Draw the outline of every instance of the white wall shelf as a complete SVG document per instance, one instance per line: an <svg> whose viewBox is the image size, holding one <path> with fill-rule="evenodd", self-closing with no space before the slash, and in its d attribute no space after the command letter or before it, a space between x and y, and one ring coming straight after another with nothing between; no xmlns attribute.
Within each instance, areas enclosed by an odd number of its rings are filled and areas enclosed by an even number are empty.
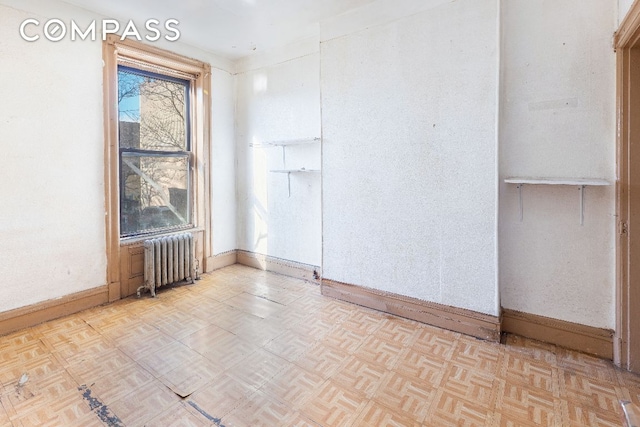
<svg viewBox="0 0 640 427"><path fill-rule="evenodd" d="M273 147L280 146L284 147L287 146L298 145L302 145L316 143L320 142L322 138L317 137L313 138L308 138L285 140L273 141L269 141L257 143L251 143L250 146L256 148Z"/></svg>
<svg viewBox="0 0 640 427"><path fill-rule="evenodd" d="M269 141L257 143L251 143L249 147L258 148L282 147L282 164L284 169L270 170L273 173L287 173L288 191L288 197L291 197L291 173L316 173L321 171L318 169L307 169L303 168L295 169L286 169L286 147L300 145L312 144L321 142L321 138L317 137L307 138L284 140Z"/></svg>
<svg viewBox="0 0 640 427"><path fill-rule="evenodd" d="M523 220L523 206L522 187L525 185L561 185L578 186L580 193L579 203L580 205L580 225L584 225L584 190L586 186L607 186L612 185L607 181L602 179L584 178L543 178L521 177L512 177L504 179L504 183L514 184L517 186L519 199L519 219L521 223Z"/></svg>
<svg viewBox="0 0 640 427"><path fill-rule="evenodd" d="M303 168L299 169L288 169L274 170L270 170L270 172L277 173L303 173L316 172L320 172L320 170L318 169L308 169Z"/></svg>
<svg viewBox="0 0 640 427"><path fill-rule="evenodd" d="M511 178L507 178L503 181L506 183L519 184L552 185L561 185L584 186L605 186L612 185L607 181L602 179L580 178L532 178L515 177Z"/></svg>

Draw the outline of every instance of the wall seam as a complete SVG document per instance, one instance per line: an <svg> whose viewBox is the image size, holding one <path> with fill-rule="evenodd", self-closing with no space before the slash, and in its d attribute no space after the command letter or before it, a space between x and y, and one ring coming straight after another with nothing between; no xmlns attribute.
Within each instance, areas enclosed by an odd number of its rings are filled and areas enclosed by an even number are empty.
<svg viewBox="0 0 640 427"><path fill-rule="evenodd" d="M249 73L264 69L281 65L297 60L318 54L319 56L319 49L318 51L298 56L282 61L255 67L256 68L250 68L245 70L239 71L236 70L233 75L235 76Z"/></svg>
<svg viewBox="0 0 640 427"><path fill-rule="evenodd" d="M495 260L495 308L497 316L501 317L500 272L499 252L500 244L500 185L500 142L501 132L500 132L502 108L502 94L503 90L502 85L502 7L502 0L496 0L497 4L497 26L496 30L497 34L496 71L496 95L495 142L495 155L496 159L495 170L495 175L496 179L495 186L496 195L495 200L495 250L494 254Z"/></svg>

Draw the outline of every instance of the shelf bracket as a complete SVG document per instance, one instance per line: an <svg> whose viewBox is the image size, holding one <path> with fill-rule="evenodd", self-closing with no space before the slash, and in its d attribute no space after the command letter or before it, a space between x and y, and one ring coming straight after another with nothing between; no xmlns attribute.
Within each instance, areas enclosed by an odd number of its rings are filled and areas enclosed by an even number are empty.
<svg viewBox="0 0 640 427"><path fill-rule="evenodd" d="M522 190L523 184L517 184L518 193L519 201L519 222L523 223L523 205Z"/></svg>
<svg viewBox="0 0 640 427"><path fill-rule="evenodd" d="M288 195L289 199L291 195L291 182L290 178L291 172L287 172L288 188Z"/></svg>
<svg viewBox="0 0 640 427"><path fill-rule="evenodd" d="M521 223L523 220L523 203L522 188L524 184L564 185L577 186L580 192L579 197L579 222L582 227L584 224L584 192L586 186L607 186L612 185L607 180L591 178L537 178L514 177L510 178L505 178L503 182L510 184L516 184L516 188L518 189L519 205L519 219Z"/></svg>
<svg viewBox="0 0 640 427"><path fill-rule="evenodd" d="M578 185L579 193L579 210L580 208L579 217L580 225L583 226L584 224L584 195L585 185ZM519 208L519 222L523 223L523 202L522 189L524 185L523 183L519 183L515 186L518 190Z"/></svg>
<svg viewBox="0 0 640 427"><path fill-rule="evenodd" d="M584 224L584 193L585 185L581 185L579 186L580 196L580 225L583 226Z"/></svg>

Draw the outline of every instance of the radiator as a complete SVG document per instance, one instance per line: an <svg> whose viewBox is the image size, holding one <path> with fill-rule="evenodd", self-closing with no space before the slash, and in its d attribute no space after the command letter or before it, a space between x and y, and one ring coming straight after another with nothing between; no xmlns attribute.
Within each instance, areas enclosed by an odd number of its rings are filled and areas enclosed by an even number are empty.
<svg viewBox="0 0 640 427"><path fill-rule="evenodd" d="M142 289L148 289L155 298L157 288L168 284L179 282L185 280L190 280L193 284L197 274L196 268L197 260L195 260L193 235L187 233L182 234L157 238L144 241L144 276L145 284L137 289L137 294L139 298Z"/></svg>

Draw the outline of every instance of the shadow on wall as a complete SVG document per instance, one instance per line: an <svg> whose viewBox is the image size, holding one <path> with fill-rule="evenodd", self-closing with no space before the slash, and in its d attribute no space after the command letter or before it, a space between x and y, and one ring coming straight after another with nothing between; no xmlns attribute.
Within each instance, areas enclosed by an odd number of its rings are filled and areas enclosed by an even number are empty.
<svg viewBox="0 0 640 427"><path fill-rule="evenodd" d="M252 186L251 199L249 202L251 206L253 227L253 246L252 250L257 253L268 254L268 218L269 214L268 209L268 176L268 167L267 156L265 152L257 147L259 144L259 139L255 136L252 137L252 148L249 162L252 178ZM263 268L267 266L262 265Z"/></svg>

